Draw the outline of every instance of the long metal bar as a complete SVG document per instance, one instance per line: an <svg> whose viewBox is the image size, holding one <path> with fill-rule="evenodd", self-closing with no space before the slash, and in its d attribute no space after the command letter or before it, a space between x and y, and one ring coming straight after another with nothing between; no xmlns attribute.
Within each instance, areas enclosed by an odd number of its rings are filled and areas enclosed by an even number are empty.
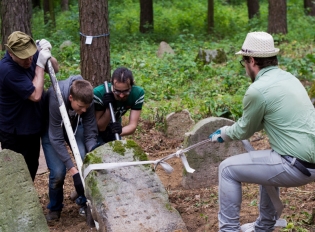
<svg viewBox="0 0 315 232"><path fill-rule="evenodd" d="M116 120L113 108L112 103L109 103L109 106L111 117L113 123L117 121ZM108 84L106 80L104 83L104 84L106 92L107 93L111 92L110 91L108 87ZM120 135L117 133L115 133L115 136L116 140L120 140Z"/></svg>

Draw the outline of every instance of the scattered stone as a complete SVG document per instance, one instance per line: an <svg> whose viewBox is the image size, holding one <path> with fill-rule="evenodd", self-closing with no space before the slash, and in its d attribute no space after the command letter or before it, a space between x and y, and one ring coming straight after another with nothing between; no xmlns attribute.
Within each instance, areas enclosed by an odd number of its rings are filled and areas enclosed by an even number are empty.
<svg viewBox="0 0 315 232"><path fill-rule="evenodd" d="M169 44L163 41L162 41L159 46L157 53L157 55L159 58L163 58L164 53L166 53L174 55L175 53L173 49L171 48Z"/></svg>
<svg viewBox="0 0 315 232"><path fill-rule="evenodd" d="M49 228L45 219L42 208L40 204L36 190L34 186L23 156L10 150L5 149L0 152L0 177L1 181L0 188L0 231L11 231L28 232L30 231L35 232L49 232Z"/></svg>
<svg viewBox="0 0 315 232"><path fill-rule="evenodd" d="M183 232L187 232L186 226L177 210L173 208L168 199L168 195L163 185L155 172L153 171L151 165L141 165L105 170L92 171L85 179L85 184L86 196L91 202L92 215L96 224L100 231L141 231L172 232L178 230ZM88 153L84 161L83 170L90 164L95 163L112 163L129 162L143 160L147 160L147 156L137 144L132 140L121 140L111 142L99 147L91 153Z"/></svg>
<svg viewBox="0 0 315 232"><path fill-rule="evenodd" d="M64 41L59 47L62 52L63 48L68 47L70 47L72 44L73 43L69 40Z"/></svg>
<svg viewBox="0 0 315 232"><path fill-rule="evenodd" d="M187 160L191 168L195 169L195 173L185 173L183 176L182 183L183 187L187 189L192 188L192 189L209 187L212 186L216 186L218 183L218 167L221 161L228 157L238 154L245 153L246 151L241 141L233 141L229 142L219 143L214 143L210 142L195 148L186 153ZM202 120L198 122L190 132L186 133L185 138L184 147L188 147L197 143L204 140L208 139L209 135L218 129L226 125L232 125L234 121L225 118L211 117Z"/></svg>
<svg viewBox="0 0 315 232"><path fill-rule="evenodd" d="M184 140L185 134L185 133L189 131L194 124L195 123L193 119L191 117L190 112L186 109L185 109L180 112L174 112L166 116L166 135L171 138L175 138L180 140Z"/></svg>
<svg viewBox="0 0 315 232"><path fill-rule="evenodd" d="M203 62L204 65L213 62L218 64L223 63L227 61L227 57L226 54L223 49L210 50L206 49L199 49L198 55L196 57L195 61L199 61Z"/></svg>

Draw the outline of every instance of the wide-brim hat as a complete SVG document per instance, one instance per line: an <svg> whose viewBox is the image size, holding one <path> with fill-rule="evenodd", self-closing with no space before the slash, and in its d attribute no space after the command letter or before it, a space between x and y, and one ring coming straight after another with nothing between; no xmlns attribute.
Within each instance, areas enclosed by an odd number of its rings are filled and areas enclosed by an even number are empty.
<svg viewBox="0 0 315 232"><path fill-rule="evenodd" d="M248 33L240 51L234 54L239 55L255 57L270 57L275 56L279 53L280 49L274 47L274 42L273 37L269 34L265 32L252 32Z"/></svg>
<svg viewBox="0 0 315 232"><path fill-rule="evenodd" d="M21 59L25 59L32 56L36 53L37 49L36 44L32 37L20 31L15 31L8 37L7 44L5 44L6 47L9 52L12 53L16 56Z"/></svg>

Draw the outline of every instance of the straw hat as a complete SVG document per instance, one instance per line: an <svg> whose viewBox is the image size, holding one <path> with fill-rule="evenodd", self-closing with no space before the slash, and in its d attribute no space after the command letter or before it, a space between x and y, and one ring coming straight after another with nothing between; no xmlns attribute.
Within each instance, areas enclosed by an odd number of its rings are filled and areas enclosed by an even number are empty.
<svg viewBox="0 0 315 232"><path fill-rule="evenodd" d="M269 34L265 32L250 32L252 33L248 33L242 47L242 49L238 52L234 54L239 55L255 57L269 57L276 56L279 52L280 49L274 47L274 42L273 37Z"/></svg>
<svg viewBox="0 0 315 232"><path fill-rule="evenodd" d="M7 43L5 45L9 52L14 54L16 56L21 59L25 59L29 57L34 55L36 53L37 49L35 42L30 36L20 31L16 31L9 35Z"/></svg>

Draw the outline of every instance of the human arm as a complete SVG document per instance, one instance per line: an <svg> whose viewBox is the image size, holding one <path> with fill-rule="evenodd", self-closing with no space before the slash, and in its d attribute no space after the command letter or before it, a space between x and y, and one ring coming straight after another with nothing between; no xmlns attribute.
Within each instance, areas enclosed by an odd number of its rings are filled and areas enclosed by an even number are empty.
<svg viewBox="0 0 315 232"><path fill-rule="evenodd" d="M105 131L105 130L109 123L111 118L110 111L108 110L104 110L106 111L95 111L95 117L97 122L97 126L99 131Z"/></svg>
<svg viewBox="0 0 315 232"><path fill-rule="evenodd" d="M254 133L263 129L263 121L265 113L266 108L266 104L265 99L260 91L252 86L246 91L243 101L243 114L241 118L235 123L233 125L226 128L225 133L233 140L238 140L247 139L253 135Z"/></svg>
<svg viewBox="0 0 315 232"><path fill-rule="evenodd" d="M49 103L49 122L48 133L50 142L52 146L56 152L56 154L61 161L63 162L66 167L67 171L68 170L75 166L68 151L65 141L65 131L63 125L63 121L62 116L60 112L59 105L59 103L56 97L56 95L52 87L48 90L48 91L47 95Z"/></svg>
<svg viewBox="0 0 315 232"><path fill-rule="evenodd" d="M141 110L131 110L130 112L129 121L128 125L124 126L122 129L122 133L119 135L123 136L130 135L134 133L137 127L139 119L141 114Z"/></svg>

